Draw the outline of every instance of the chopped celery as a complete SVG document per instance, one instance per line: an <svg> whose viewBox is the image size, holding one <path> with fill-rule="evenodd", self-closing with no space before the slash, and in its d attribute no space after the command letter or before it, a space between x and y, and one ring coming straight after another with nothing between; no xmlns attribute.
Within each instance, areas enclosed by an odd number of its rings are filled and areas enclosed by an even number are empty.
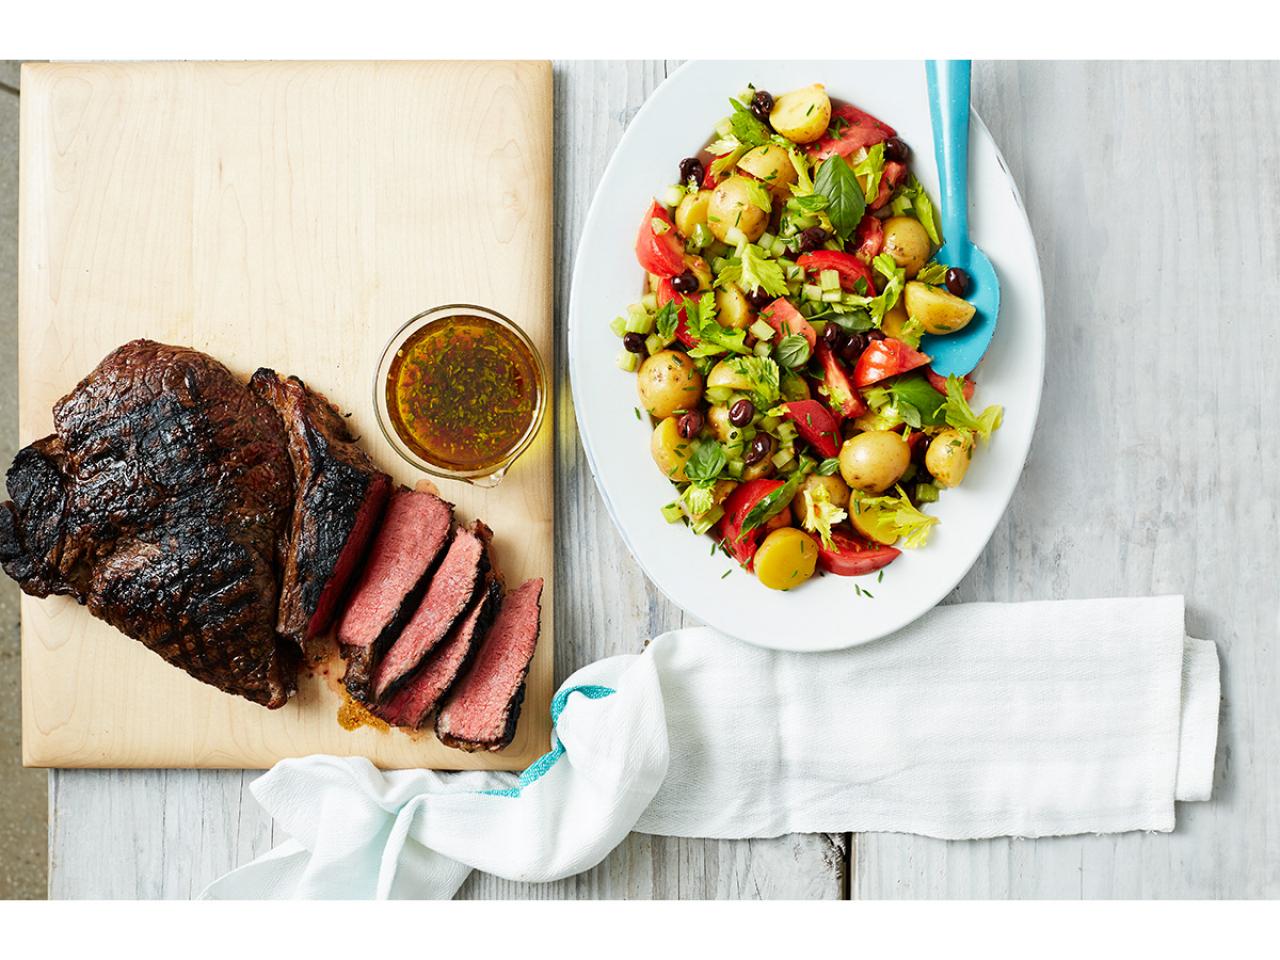
<svg viewBox="0 0 1280 960"><path fill-rule="evenodd" d="M733 479L741 479L745 466L744 462L740 459L732 459L727 462L726 470Z"/></svg>
<svg viewBox="0 0 1280 960"><path fill-rule="evenodd" d="M679 185L672 185L667 187L660 198L661 202L670 207L677 207L685 195L685 190L683 186Z"/></svg>
<svg viewBox="0 0 1280 960"><path fill-rule="evenodd" d="M661 510L663 516L668 523L676 523L681 521L684 517L684 512L679 502L672 502L662 507Z"/></svg>
<svg viewBox="0 0 1280 960"><path fill-rule="evenodd" d="M723 517L724 513L722 506L716 505L710 510L700 516L692 523L691 528L695 534L704 534Z"/></svg>
<svg viewBox="0 0 1280 960"><path fill-rule="evenodd" d="M766 341L761 341L756 343L753 349L755 356L765 358L769 356L772 350L771 345Z"/></svg>
<svg viewBox="0 0 1280 960"><path fill-rule="evenodd" d="M703 249L711 245L714 241L714 236L708 227L705 223L700 223L695 226L693 232L692 241L697 248Z"/></svg>
<svg viewBox="0 0 1280 960"><path fill-rule="evenodd" d="M933 484L921 482L916 485L916 500L921 503L936 502L939 498L939 492L937 487Z"/></svg>
<svg viewBox="0 0 1280 960"><path fill-rule="evenodd" d="M785 443L793 440L797 437L798 433L796 425L788 420L779 424L776 428L776 434L781 441Z"/></svg>
<svg viewBox="0 0 1280 960"><path fill-rule="evenodd" d="M780 257L788 251L789 245L785 238L778 237L773 239L771 245L767 248L774 257Z"/></svg>
<svg viewBox="0 0 1280 960"><path fill-rule="evenodd" d="M782 416L766 416L761 422L760 426L764 430L771 433L776 430L783 421Z"/></svg>
<svg viewBox="0 0 1280 960"><path fill-rule="evenodd" d="M767 322L758 319L749 327L749 332L761 341L769 341L774 337L775 333L774 329Z"/></svg>
<svg viewBox="0 0 1280 960"><path fill-rule="evenodd" d="M616 336L621 337L627 332L626 327L626 320L622 317L618 316L610 324L610 329Z"/></svg>
<svg viewBox="0 0 1280 960"><path fill-rule="evenodd" d="M756 242L763 250L768 251L770 250L775 239L774 235L770 234L766 230Z"/></svg>
<svg viewBox="0 0 1280 960"><path fill-rule="evenodd" d="M623 349L618 353L616 361L618 368L626 372L635 372L639 366L639 359L638 355L627 350Z"/></svg>
<svg viewBox="0 0 1280 960"><path fill-rule="evenodd" d="M819 280L819 285L824 292L835 291L839 292L841 288L839 272L833 269L824 269L820 271Z"/></svg>
<svg viewBox="0 0 1280 960"><path fill-rule="evenodd" d="M794 458L793 449L784 445L771 459L775 467L780 470L786 467Z"/></svg>
<svg viewBox="0 0 1280 960"><path fill-rule="evenodd" d="M730 135L733 129L730 118L725 117L718 122L714 128L715 132L720 138L724 138Z"/></svg>
<svg viewBox="0 0 1280 960"><path fill-rule="evenodd" d="M825 302L838 303L844 302L844 295L841 290L837 289L836 290L824 291L821 292L821 300Z"/></svg>
<svg viewBox="0 0 1280 960"><path fill-rule="evenodd" d="M645 344L647 353L651 356L662 350L666 345L664 340L656 333L652 333L646 339Z"/></svg>
<svg viewBox="0 0 1280 960"><path fill-rule="evenodd" d="M723 271L725 267L729 265L727 259L720 257L715 257L711 262L711 266L714 274L718 275Z"/></svg>
<svg viewBox="0 0 1280 960"><path fill-rule="evenodd" d="M655 313L658 309L656 294L652 293L646 293L642 298L640 302L646 312Z"/></svg>
<svg viewBox="0 0 1280 960"><path fill-rule="evenodd" d="M802 286L802 299L811 300L819 301L823 299L823 291L819 286L807 283Z"/></svg>
<svg viewBox="0 0 1280 960"><path fill-rule="evenodd" d="M747 237L739 227L734 226L727 229L725 241L736 248L747 242Z"/></svg>
<svg viewBox="0 0 1280 960"><path fill-rule="evenodd" d="M811 215L801 215L793 218L793 223L800 231L814 226L818 223L818 218Z"/></svg>
<svg viewBox="0 0 1280 960"><path fill-rule="evenodd" d="M633 332L648 335L653 331L654 323L654 318L641 309L640 311L631 313L625 324L625 328L628 333Z"/></svg>
<svg viewBox="0 0 1280 960"><path fill-rule="evenodd" d="M733 394L733 389L726 386L719 386L715 387L708 387L705 391L705 396L710 403L715 404L724 404Z"/></svg>

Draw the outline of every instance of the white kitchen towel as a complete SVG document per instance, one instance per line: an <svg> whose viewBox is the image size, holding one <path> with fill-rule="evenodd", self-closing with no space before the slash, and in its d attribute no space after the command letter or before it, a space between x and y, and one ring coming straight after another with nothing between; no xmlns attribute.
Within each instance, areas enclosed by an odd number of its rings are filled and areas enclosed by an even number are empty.
<svg viewBox="0 0 1280 960"><path fill-rule="evenodd" d="M594 662L568 679L552 703L557 732L552 751L522 774L380 772L363 759L317 756L281 762L252 786L255 795L290 841L210 885L206 897L450 897L474 867L514 880L549 881L585 870L602 860L629 832L708 838L769 837L791 832L907 832L952 839L1173 829L1175 800L1208 800L1212 785L1219 698L1217 651L1212 643L1185 637L1182 597L959 605L939 608L888 639L833 654L787 654L757 649L700 627L658 636L642 653Z"/></svg>

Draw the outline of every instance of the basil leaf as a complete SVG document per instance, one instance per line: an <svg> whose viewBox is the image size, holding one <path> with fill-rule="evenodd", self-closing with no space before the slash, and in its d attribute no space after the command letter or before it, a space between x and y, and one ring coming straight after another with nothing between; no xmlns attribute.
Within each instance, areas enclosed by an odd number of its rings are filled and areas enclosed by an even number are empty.
<svg viewBox="0 0 1280 960"><path fill-rule="evenodd" d="M924 377L917 374L899 377L888 385L887 390L904 421L917 430L922 426L936 426L945 423L945 412L946 398L930 385Z"/></svg>
<svg viewBox="0 0 1280 960"><path fill-rule="evenodd" d="M669 301L660 308L655 317L655 327L659 337L668 342L674 339L679 318L677 309L674 301Z"/></svg>
<svg viewBox="0 0 1280 960"><path fill-rule="evenodd" d="M829 458L822 461L816 469L817 474L824 477L836 474L839 469L839 459L838 458Z"/></svg>
<svg viewBox="0 0 1280 960"><path fill-rule="evenodd" d="M720 443L714 440L708 440L699 444L685 466L686 477L697 483L707 483L714 480L724 469L727 463L727 457Z"/></svg>
<svg viewBox="0 0 1280 960"><path fill-rule="evenodd" d="M776 348L775 356L778 363L783 367L790 369L796 369L807 363L810 357L810 348L807 340L804 336L797 334L789 334L784 336Z"/></svg>
<svg viewBox="0 0 1280 960"><path fill-rule="evenodd" d="M847 240L854 232L866 209L866 200L853 172L843 158L833 154L819 166L814 185L815 193L825 196L828 200L827 211L835 230L842 240Z"/></svg>
<svg viewBox="0 0 1280 960"><path fill-rule="evenodd" d="M804 477L798 470L788 481L765 496L753 506L744 519L739 536L740 540L778 514L790 503Z"/></svg>

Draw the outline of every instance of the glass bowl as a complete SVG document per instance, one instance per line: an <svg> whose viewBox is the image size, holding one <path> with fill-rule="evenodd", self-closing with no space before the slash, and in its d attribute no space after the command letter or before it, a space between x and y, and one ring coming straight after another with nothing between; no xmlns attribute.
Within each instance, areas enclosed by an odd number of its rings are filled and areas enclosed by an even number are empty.
<svg viewBox="0 0 1280 960"><path fill-rule="evenodd" d="M480 487L492 487L500 482L510 467L530 445L541 427L547 406L546 371L536 347L520 327L502 314L479 305L455 303L437 306L416 315L403 324L388 341L377 367L373 384L374 403L379 427L390 445L407 463L433 476L464 481ZM400 351L412 337L433 324L464 317L473 317L491 321L513 335L514 344L534 372L533 408L526 428L497 460L470 469L430 460L421 445L412 445L404 436L389 406L388 380Z"/></svg>

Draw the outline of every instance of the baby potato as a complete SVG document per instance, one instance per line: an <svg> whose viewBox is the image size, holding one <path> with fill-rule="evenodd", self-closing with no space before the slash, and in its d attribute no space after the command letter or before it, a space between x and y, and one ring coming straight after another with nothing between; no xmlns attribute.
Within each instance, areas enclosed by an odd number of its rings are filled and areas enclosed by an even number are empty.
<svg viewBox="0 0 1280 960"><path fill-rule="evenodd" d="M910 463L910 448L904 438L896 432L879 430L859 434L845 441L841 448L839 456L840 472L845 482L851 487L869 493L877 494L885 491L899 479Z"/></svg>
<svg viewBox="0 0 1280 960"><path fill-rule="evenodd" d="M702 399L703 379L691 358L683 352L671 350L662 350L645 360L641 365L637 374L637 388L642 406L655 418L669 417L677 411L694 409Z"/></svg>
<svg viewBox="0 0 1280 960"><path fill-rule="evenodd" d="M723 443L728 443L738 439L741 435L741 428L736 427L729 421L729 408L727 404L715 404L710 406L707 412L707 422L714 436Z"/></svg>
<svg viewBox="0 0 1280 960"><path fill-rule="evenodd" d="M888 337L901 340L905 326L909 318L903 300L900 298L893 308L886 312L882 320L880 329Z"/></svg>
<svg viewBox="0 0 1280 960"><path fill-rule="evenodd" d="M775 472L775 467L770 458L766 457L744 468L742 476L743 481L758 479L770 476Z"/></svg>
<svg viewBox="0 0 1280 960"><path fill-rule="evenodd" d="M831 102L822 84L815 84L781 95L776 99L769 118L771 125L776 132L796 143L809 143L820 139L827 130L831 115Z"/></svg>
<svg viewBox="0 0 1280 960"><path fill-rule="evenodd" d="M757 577L764 586L777 590L786 590L805 582L813 575L816 565L818 552L814 541L803 531L792 526L772 531L761 543L754 557L754 567Z"/></svg>
<svg viewBox="0 0 1280 960"><path fill-rule="evenodd" d="M873 541L888 545L895 543L899 536L891 519L881 507L867 505L858 494L852 498L848 511L848 517L851 524L859 533Z"/></svg>
<svg viewBox="0 0 1280 960"><path fill-rule="evenodd" d="M762 181L775 199L785 199L790 196L789 186L797 181L797 172L791 160L789 152L775 143L767 143L749 150L737 163L738 169Z"/></svg>
<svg viewBox="0 0 1280 960"><path fill-rule="evenodd" d="M680 234L685 237L691 237L698 224L707 224L707 213L712 191L708 190L700 190L695 193L687 193L676 208L674 216L675 225Z"/></svg>
<svg viewBox="0 0 1280 960"><path fill-rule="evenodd" d="M702 257L690 254L685 254L683 260L687 269L694 274L698 281L698 292L704 292L711 289L713 277L710 267Z"/></svg>
<svg viewBox="0 0 1280 960"><path fill-rule="evenodd" d="M722 360L711 369L707 377L706 383L708 387L727 387L736 391L749 392L755 389L750 378L734 369L730 362Z"/></svg>
<svg viewBox="0 0 1280 960"><path fill-rule="evenodd" d="M903 297L907 313L918 320L925 330L932 334L947 334L960 330L971 321L976 311L974 305L963 299L955 296L943 288L932 286L916 281L906 283Z"/></svg>
<svg viewBox="0 0 1280 960"><path fill-rule="evenodd" d="M973 436L966 431L947 429L936 435L930 443L925 455L925 465L937 486L948 488L958 486L962 481L970 464L973 447Z"/></svg>
<svg viewBox="0 0 1280 960"><path fill-rule="evenodd" d="M731 282L716 291L717 320L724 326L736 329L747 329L754 321L757 315L740 288Z"/></svg>
<svg viewBox="0 0 1280 960"><path fill-rule="evenodd" d="M651 454L656 464L665 476L674 481L687 481L685 467L693 452L693 443L681 437L678 428L678 418L673 416L662 420L654 430L651 440Z"/></svg>
<svg viewBox="0 0 1280 960"><path fill-rule="evenodd" d="M837 507L846 508L850 498L850 488L839 475L822 476L815 474L810 474L802 483L797 494L802 496L805 491L809 492L811 496L817 499L819 490L825 490L828 500Z"/></svg>
<svg viewBox="0 0 1280 960"><path fill-rule="evenodd" d="M913 279L928 260L932 251L931 241L923 225L916 218L904 216L895 216L887 219L883 225L884 233L883 250L890 255L898 266L904 269L907 279Z"/></svg>
<svg viewBox="0 0 1280 960"><path fill-rule="evenodd" d="M718 240L725 241L730 230L736 227L753 243L765 232L771 210L761 208L752 202L752 183L745 177L736 174L719 183L713 191L708 207L707 216L708 227Z"/></svg>

